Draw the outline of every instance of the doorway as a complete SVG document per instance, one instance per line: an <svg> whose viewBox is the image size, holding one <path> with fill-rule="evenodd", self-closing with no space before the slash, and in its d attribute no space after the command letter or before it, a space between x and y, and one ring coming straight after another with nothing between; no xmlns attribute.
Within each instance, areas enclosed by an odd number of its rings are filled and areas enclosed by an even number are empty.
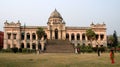
<svg viewBox="0 0 120 67"><path fill-rule="evenodd" d="M58 29L55 29L55 39L58 39Z"/></svg>

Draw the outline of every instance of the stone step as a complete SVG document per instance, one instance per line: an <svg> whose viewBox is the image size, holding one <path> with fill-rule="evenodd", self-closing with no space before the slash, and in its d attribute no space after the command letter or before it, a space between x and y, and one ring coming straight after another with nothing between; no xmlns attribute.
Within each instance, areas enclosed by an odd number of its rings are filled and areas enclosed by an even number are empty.
<svg viewBox="0 0 120 67"><path fill-rule="evenodd" d="M46 46L46 51L44 52L51 53L74 53L74 47L73 46L69 41L65 40L48 40L48 44Z"/></svg>

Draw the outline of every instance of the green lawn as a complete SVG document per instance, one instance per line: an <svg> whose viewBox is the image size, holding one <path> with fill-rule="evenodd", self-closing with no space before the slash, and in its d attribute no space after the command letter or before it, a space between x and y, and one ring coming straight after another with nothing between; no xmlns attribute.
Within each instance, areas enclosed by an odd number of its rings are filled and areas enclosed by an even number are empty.
<svg viewBox="0 0 120 67"><path fill-rule="evenodd" d="M115 53L115 64L111 64L110 62L109 53L103 53L99 58L96 53L87 54L89 53L82 54L66 53L50 53L34 54L23 54L17 53L19 54L9 53L0 53L0 67L120 67L120 53Z"/></svg>

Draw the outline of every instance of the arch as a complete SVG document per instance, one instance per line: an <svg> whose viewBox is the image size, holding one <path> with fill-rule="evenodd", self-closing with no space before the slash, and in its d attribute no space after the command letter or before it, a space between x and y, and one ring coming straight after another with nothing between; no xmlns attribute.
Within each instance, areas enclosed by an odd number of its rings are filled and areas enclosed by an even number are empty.
<svg viewBox="0 0 120 67"><path fill-rule="evenodd" d="M81 34L77 33L77 40L80 40L80 35Z"/></svg>
<svg viewBox="0 0 120 67"><path fill-rule="evenodd" d="M30 40L30 33L27 33L27 38L25 39Z"/></svg>
<svg viewBox="0 0 120 67"><path fill-rule="evenodd" d="M36 34L34 33L32 33L32 39L35 40L36 40Z"/></svg>
<svg viewBox="0 0 120 67"><path fill-rule="evenodd" d="M38 49L42 50L41 49L41 43L38 43Z"/></svg>
<svg viewBox="0 0 120 67"><path fill-rule="evenodd" d="M24 48L24 43L21 43L21 48Z"/></svg>
<svg viewBox="0 0 120 67"><path fill-rule="evenodd" d="M69 35L70 34L66 33L66 39L70 40L69 39Z"/></svg>
<svg viewBox="0 0 120 67"><path fill-rule="evenodd" d="M47 39L47 34L45 32L44 39Z"/></svg>
<svg viewBox="0 0 120 67"><path fill-rule="evenodd" d="M10 44L7 44L7 48L10 48Z"/></svg>
<svg viewBox="0 0 120 67"><path fill-rule="evenodd" d="M36 44L34 43L32 43L32 49L36 49Z"/></svg>
<svg viewBox="0 0 120 67"><path fill-rule="evenodd" d="M99 35L97 33L96 35L96 40L100 39L99 38Z"/></svg>
<svg viewBox="0 0 120 67"><path fill-rule="evenodd" d="M85 34L82 34L82 40L85 40Z"/></svg>
<svg viewBox="0 0 120 67"><path fill-rule="evenodd" d="M58 39L58 29L55 29L55 39Z"/></svg>
<svg viewBox="0 0 120 67"><path fill-rule="evenodd" d="M104 34L100 34L100 39L103 40L104 38Z"/></svg>
<svg viewBox="0 0 120 67"><path fill-rule="evenodd" d="M24 32L22 32L21 35L21 40L25 40L24 39L25 35L24 37Z"/></svg>
<svg viewBox="0 0 120 67"><path fill-rule="evenodd" d="M73 32L71 35L71 40L75 40L75 37Z"/></svg>
<svg viewBox="0 0 120 67"><path fill-rule="evenodd" d="M30 43L27 43L27 48L30 48Z"/></svg>

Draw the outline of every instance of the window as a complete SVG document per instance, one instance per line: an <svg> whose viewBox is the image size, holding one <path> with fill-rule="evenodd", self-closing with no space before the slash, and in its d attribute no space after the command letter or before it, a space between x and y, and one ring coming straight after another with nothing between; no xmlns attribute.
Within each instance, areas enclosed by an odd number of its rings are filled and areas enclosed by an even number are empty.
<svg viewBox="0 0 120 67"><path fill-rule="evenodd" d="M80 40L80 34L77 34L77 40Z"/></svg>
<svg viewBox="0 0 120 67"><path fill-rule="evenodd" d="M101 41L102 40L104 39L104 35L102 33L100 36Z"/></svg>
<svg viewBox="0 0 120 67"><path fill-rule="evenodd" d="M13 39L16 39L16 34L13 34Z"/></svg>
<svg viewBox="0 0 120 67"><path fill-rule="evenodd" d="M21 48L24 48L24 43L21 43Z"/></svg>
<svg viewBox="0 0 120 67"><path fill-rule="evenodd" d="M96 35L96 40L100 39L99 38L99 35L97 33Z"/></svg>
<svg viewBox="0 0 120 67"><path fill-rule="evenodd" d="M10 44L8 44L8 48L10 48Z"/></svg>
<svg viewBox="0 0 120 67"><path fill-rule="evenodd" d="M36 49L36 44L34 43L32 43L32 49Z"/></svg>
<svg viewBox="0 0 120 67"><path fill-rule="evenodd" d="M69 39L69 35L70 34L66 33L66 39Z"/></svg>
<svg viewBox="0 0 120 67"><path fill-rule="evenodd" d="M30 48L30 43L27 43L27 48Z"/></svg>
<svg viewBox="0 0 120 67"><path fill-rule="evenodd" d="M30 35L31 34L27 33L27 40L30 40Z"/></svg>
<svg viewBox="0 0 120 67"><path fill-rule="evenodd" d="M8 39L11 39L11 33L8 33Z"/></svg>
<svg viewBox="0 0 120 67"><path fill-rule="evenodd" d="M74 34L72 32L71 39L71 40L75 40Z"/></svg>
<svg viewBox="0 0 120 67"><path fill-rule="evenodd" d="M32 39L35 40L36 38L36 36L34 32L32 35Z"/></svg>
<svg viewBox="0 0 120 67"><path fill-rule="evenodd" d="M24 40L24 33L21 33L21 40Z"/></svg>
<svg viewBox="0 0 120 67"><path fill-rule="evenodd" d="M82 40L85 40L85 34L82 34Z"/></svg>

